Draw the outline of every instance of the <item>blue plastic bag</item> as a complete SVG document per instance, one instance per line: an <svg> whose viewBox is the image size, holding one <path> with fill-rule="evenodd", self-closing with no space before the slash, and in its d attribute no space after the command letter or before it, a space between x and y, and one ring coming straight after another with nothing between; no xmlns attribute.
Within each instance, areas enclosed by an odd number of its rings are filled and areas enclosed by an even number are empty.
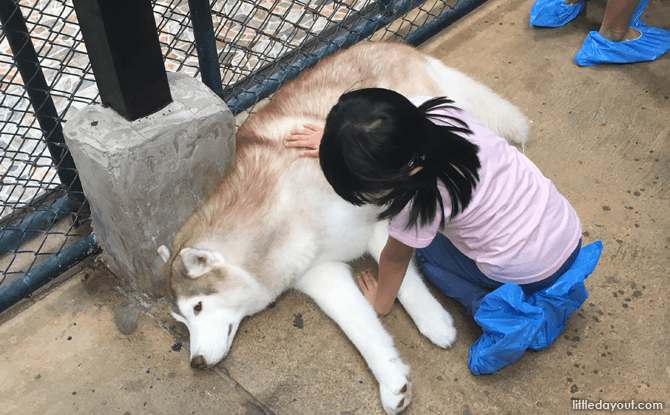
<svg viewBox="0 0 670 415"><path fill-rule="evenodd" d="M644 26L647 24L640 20L641 15L646 7L648 3L648 0L640 0L634 11L634 12L629 21L629 26L632 27Z"/></svg>
<svg viewBox="0 0 670 415"><path fill-rule="evenodd" d="M527 349L540 350L546 348L558 335L563 329L570 314L581 306L588 296L583 282L594 270L602 250L602 242L596 241L582 248L572 266L551 286L535 293L527 300L521 288L516 284L508 283L488 294L481 303L479 309L474 317L485 333L470 347L468 366L472 373L476 375L492 373L517 360Z"/></svg>
<svg viewBox="0 0 670 415"><path fill-rule="evenodd" d="M584 0L580 0L578 4L570 5L566 4L563 0L536 0L530 10L530 20L529 18L530 27L536 26L545 27L560 27L572 20L584 9L585 5Z"/></svg>
<svg viewBox="0 0 670 415"><path fill-rule="evenodd" d="M642 13L647 6L648 0L640 0L629 22L629 26L641 33L637 39L616 42L605 39L596 31L589 32L582 46L573 59L579 66L587 66L605 63L617 64L642 62L655 60L670 50L670 31L646 26L640 19Z"/></svg>
<svg viewBox="0 0 670 415"><path fill-rule="evenodd" d="M574 62L581 66L588 66L603 63L612 63L616 64L652 61L660 57L670 50L670 31L651 27L642 26L638 26L633 28L641 33L637 39L616 42L605 39L597 31L593 31L588 34L581 48L574 58Z"/></svg>

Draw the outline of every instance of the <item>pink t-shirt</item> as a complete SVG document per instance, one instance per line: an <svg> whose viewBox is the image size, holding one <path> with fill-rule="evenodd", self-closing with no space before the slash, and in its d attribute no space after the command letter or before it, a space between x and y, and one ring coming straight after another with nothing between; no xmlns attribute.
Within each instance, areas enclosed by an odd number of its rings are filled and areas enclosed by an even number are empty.
<svg viewBox="0 0 670 415"><path fill-rule="evenodd" d="M542 280L555 273L575 249L581 236L581 225L577 214L568 202L530 160L503 139L488 130L465 111L442 108L437 110L465 121L474 134L463 136L479 147L478 156L480 160L479 181L474 189L471 201L466 209L450 221L451 204L448 190L438 183L444 205L445 229L439 229L440 217L425 227L415 227L405 230L411 203L389 222L389 235L410 247L419 248L427 247L440 230L460 252L475 261L481 271L488 277L496 281L525 284ZM417 106L426 101L429 97L417 97L410 100Z"/></svg>

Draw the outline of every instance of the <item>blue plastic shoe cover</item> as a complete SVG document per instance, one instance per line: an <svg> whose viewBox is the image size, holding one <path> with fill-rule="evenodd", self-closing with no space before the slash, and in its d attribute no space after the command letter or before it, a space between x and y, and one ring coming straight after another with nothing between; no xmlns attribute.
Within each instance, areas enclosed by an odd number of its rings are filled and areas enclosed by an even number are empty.
<svg viewBox="0 0 670 415"><path fill-rule="evenodd" d="M640 0L629 22L629 26L635 28L641 26L645 26L646 24L640 20L641 15L648 3L648 0Z"/></svg>
<svg viewBox="0 0 670 415"><path fill-rule="evenodd" d="M634 29L640 32L640 36L636 39L616 42L605 39L596 30L589 33L582 46L574 58L574 62L581 66L585 66L594 65L602 63L631 63L649 61L655 60L670 50L670 31L644 26L636 26Z"/></svg>
<svg viewBox="0 0 670 415"><path fill-rule="evenodd" d="M585 5L584 0L580 0L579 4L569 5L562 0L536 0L530 10L530 27L534 26L549 27L559 27L564 25L575 18L583 9Z"/></svg>
<svg viewBox="0 0 670 415"><path fill-rule="evenodd" d="M581 306L588 296L583 281L594 271L602 249L602 243L597 241L582 248L572 266L551 286L535 293L526 301L521 287L512 283L508 283L488 294L482 302L474 318L483 330L483 334L470 348L468 366L472 373L476 375L492 373L516 361L528 348L538 350L546 348L558 335L563 329L570 314Z"/></svg>

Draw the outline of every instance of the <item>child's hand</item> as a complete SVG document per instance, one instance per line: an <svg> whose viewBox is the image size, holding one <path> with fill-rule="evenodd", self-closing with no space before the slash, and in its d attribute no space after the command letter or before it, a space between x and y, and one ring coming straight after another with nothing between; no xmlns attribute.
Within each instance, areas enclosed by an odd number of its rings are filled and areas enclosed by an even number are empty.
<svg viewBox="0 0 670 415"><path fill-rule="evenodd" d="M323 131L320 127L310 124L303 124L304 130L295 129L290 131L290 135L284 137L284 142L286 147L291 147L306 148L310 150L301 151L299 154L300 157L318 157L319 151L319 147L323 132Z"/></svg>
<svg viewBox="0 0 670 415"><path fill-rule="evenodd" d="M364 271L359 275L357 276L357 280L359 288L368 302L370 303L380 317L382 317L390 313L394 306L393 303L390 308L383 310L379 309L379 305L376 305L378 284L377 280L370 272Z"/></svg>

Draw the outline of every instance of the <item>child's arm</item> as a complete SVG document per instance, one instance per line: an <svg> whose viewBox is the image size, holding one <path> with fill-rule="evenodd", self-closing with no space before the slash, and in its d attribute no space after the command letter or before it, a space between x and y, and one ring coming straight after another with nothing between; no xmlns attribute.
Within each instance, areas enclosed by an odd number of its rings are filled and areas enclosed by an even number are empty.
<svg viewBox="0 0 670 415"><path fill-rule="evenodd" d="M357 278L359 287L378 315L382 316L386 315L392 310L395 299L403 280L413 253L413 248L406 245L389 236L387 242L380 255L378 280L375 280L373 276L366 272L361 273Z"/></svg>
<svg viewBox="0 0 670 415"><path fill-rule="evenodd" d="M305 129L301 130L295 129L290 131L290 135L284 137L285 145L287 147L293 147L306 148L310 150L301 151L299 154L300 157L318 157L320 142L324 131L319 127L311 124L303 124Z"/></svg>

